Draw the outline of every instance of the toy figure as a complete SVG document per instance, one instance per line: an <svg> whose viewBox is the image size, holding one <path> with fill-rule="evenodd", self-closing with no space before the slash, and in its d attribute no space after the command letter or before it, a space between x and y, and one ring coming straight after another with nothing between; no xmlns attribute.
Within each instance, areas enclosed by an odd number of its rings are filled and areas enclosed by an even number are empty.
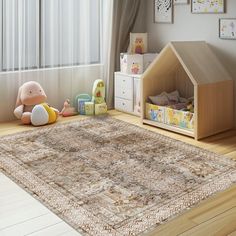
<svg viewBox="0 0 236 236"><path fill-rule="evenodd" d="M43 89L40 84L34 81L31 81L24 83L19 89L16 103L16 107L14 111L14 115L19 119L21 120L23 124L32 124L36 126L55 122L57 119L59 112L58 110L54 108L49 106L45 101L46 101L47 97Z"/></svg>
<svg viewBox="0 0 236 236"><path fill-rule="evenodd" d="M194 113L194 106L192 102L189 102L187 105L187 110L193 113Z"/></svg>
<svg viewBox="0 0 236 236"><path fill-rule="evenodd" d="M64 117L73 116L79 114L77 113L75 108L71 106L70 101L69 99L66 99L65 103L64 101L64 106L62 110L59 114L63 116Z"/></svg>

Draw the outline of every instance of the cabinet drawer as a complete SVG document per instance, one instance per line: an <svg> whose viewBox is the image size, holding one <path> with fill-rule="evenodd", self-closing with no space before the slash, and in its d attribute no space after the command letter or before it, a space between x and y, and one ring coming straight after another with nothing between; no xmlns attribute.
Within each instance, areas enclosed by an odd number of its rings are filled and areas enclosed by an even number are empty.
<svg viewBox="0 0 236 236"><path fill-rule="evenodd" d="M133 100L133 78L129 76L116 74L115 77L115 97L119 97L120 98L129 100Z"/></svg>
<svg viewBox="0 0 236 236"><path fill-rule="evenodd" d="M132 100L133 98L133 91L134 90L125 88L117 87L116 85L115 90L115 97L118 97L123 99Z"/></svg>
<svg viewBox="0 0 236 236"><path fill-rule="evenodd" d="M115 87L118 87L122 89L131 89L132 91L133 87L133 78L129 76L122 75L116 74L115 79Z"/></svg>
<svg viewBox="0 0 236 236"><path fill-rule="evenodd" d="M128 100L122 99L115 97L115 109L127 112L131 112L129 113L133 112L133 102L132 100Z"/></svg>

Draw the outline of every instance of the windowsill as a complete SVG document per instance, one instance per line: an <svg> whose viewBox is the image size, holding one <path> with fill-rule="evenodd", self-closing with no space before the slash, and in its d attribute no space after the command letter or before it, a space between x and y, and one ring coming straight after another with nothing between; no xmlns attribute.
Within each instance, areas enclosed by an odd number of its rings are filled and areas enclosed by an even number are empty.
<svg viewBox="0 0 236 236"><path fill-rule="evenodd" d="M33 69L21 70L8 71L4 71L0 72L0 75L8 74L21 73L39 72L44 71L56 70L73 69L83 68L94 67L100 67L104 65L101 63L96 63L98 64L94 64L78 65L67 66L55 67L49 67Z"/></svg>

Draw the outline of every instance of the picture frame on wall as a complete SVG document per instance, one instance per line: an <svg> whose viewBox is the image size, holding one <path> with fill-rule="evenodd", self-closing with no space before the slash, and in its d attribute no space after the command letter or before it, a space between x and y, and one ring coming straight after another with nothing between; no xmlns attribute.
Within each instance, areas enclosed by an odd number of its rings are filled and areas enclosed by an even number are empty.
<svg viewBox="0 0 236 236"><path fill-rule="evenodd" d="M173 0L173 4L176 5L184 5L189 4L189 0Z"/></svg>
<svg viewBox="0 0 236 236"><path fill-rule="evenodd" d="M172 0L154 0L154 22L157 23L173 23L173 4Z"/></svg>
<svg viewBox="0 0 236 236"><path fill-rule="evenodd" d="M225 0L200 0L202 1L196 0L191 0L191 12L194 13L205 13L210 14L208 13L214 14L225 13Z"/></svg>
<svg viewBox="0 0 236 236"><path fill-rule="evenodd" d="M236 40L236 18L222 18L220 19L219 20L219 37L222 39L227 39Z"/></svg>

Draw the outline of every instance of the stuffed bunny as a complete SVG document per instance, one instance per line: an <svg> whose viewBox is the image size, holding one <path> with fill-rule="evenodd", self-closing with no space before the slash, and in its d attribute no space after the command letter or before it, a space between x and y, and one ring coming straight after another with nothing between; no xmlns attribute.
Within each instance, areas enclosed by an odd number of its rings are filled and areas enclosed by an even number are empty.
<svg viewBox="0 0 236 236"><path fill-rule="evenodd" d="M43 125L55 122L58 116L59 111L57 109L47 106L49 105L45 103L47 97L43 89L39 83L32 81L31 81L24 83L19 89L16 103L16 107L14 111L14 115L19 119L21 119L22 123L25 124L31 124L31 123L36 126Z"/></svg>

